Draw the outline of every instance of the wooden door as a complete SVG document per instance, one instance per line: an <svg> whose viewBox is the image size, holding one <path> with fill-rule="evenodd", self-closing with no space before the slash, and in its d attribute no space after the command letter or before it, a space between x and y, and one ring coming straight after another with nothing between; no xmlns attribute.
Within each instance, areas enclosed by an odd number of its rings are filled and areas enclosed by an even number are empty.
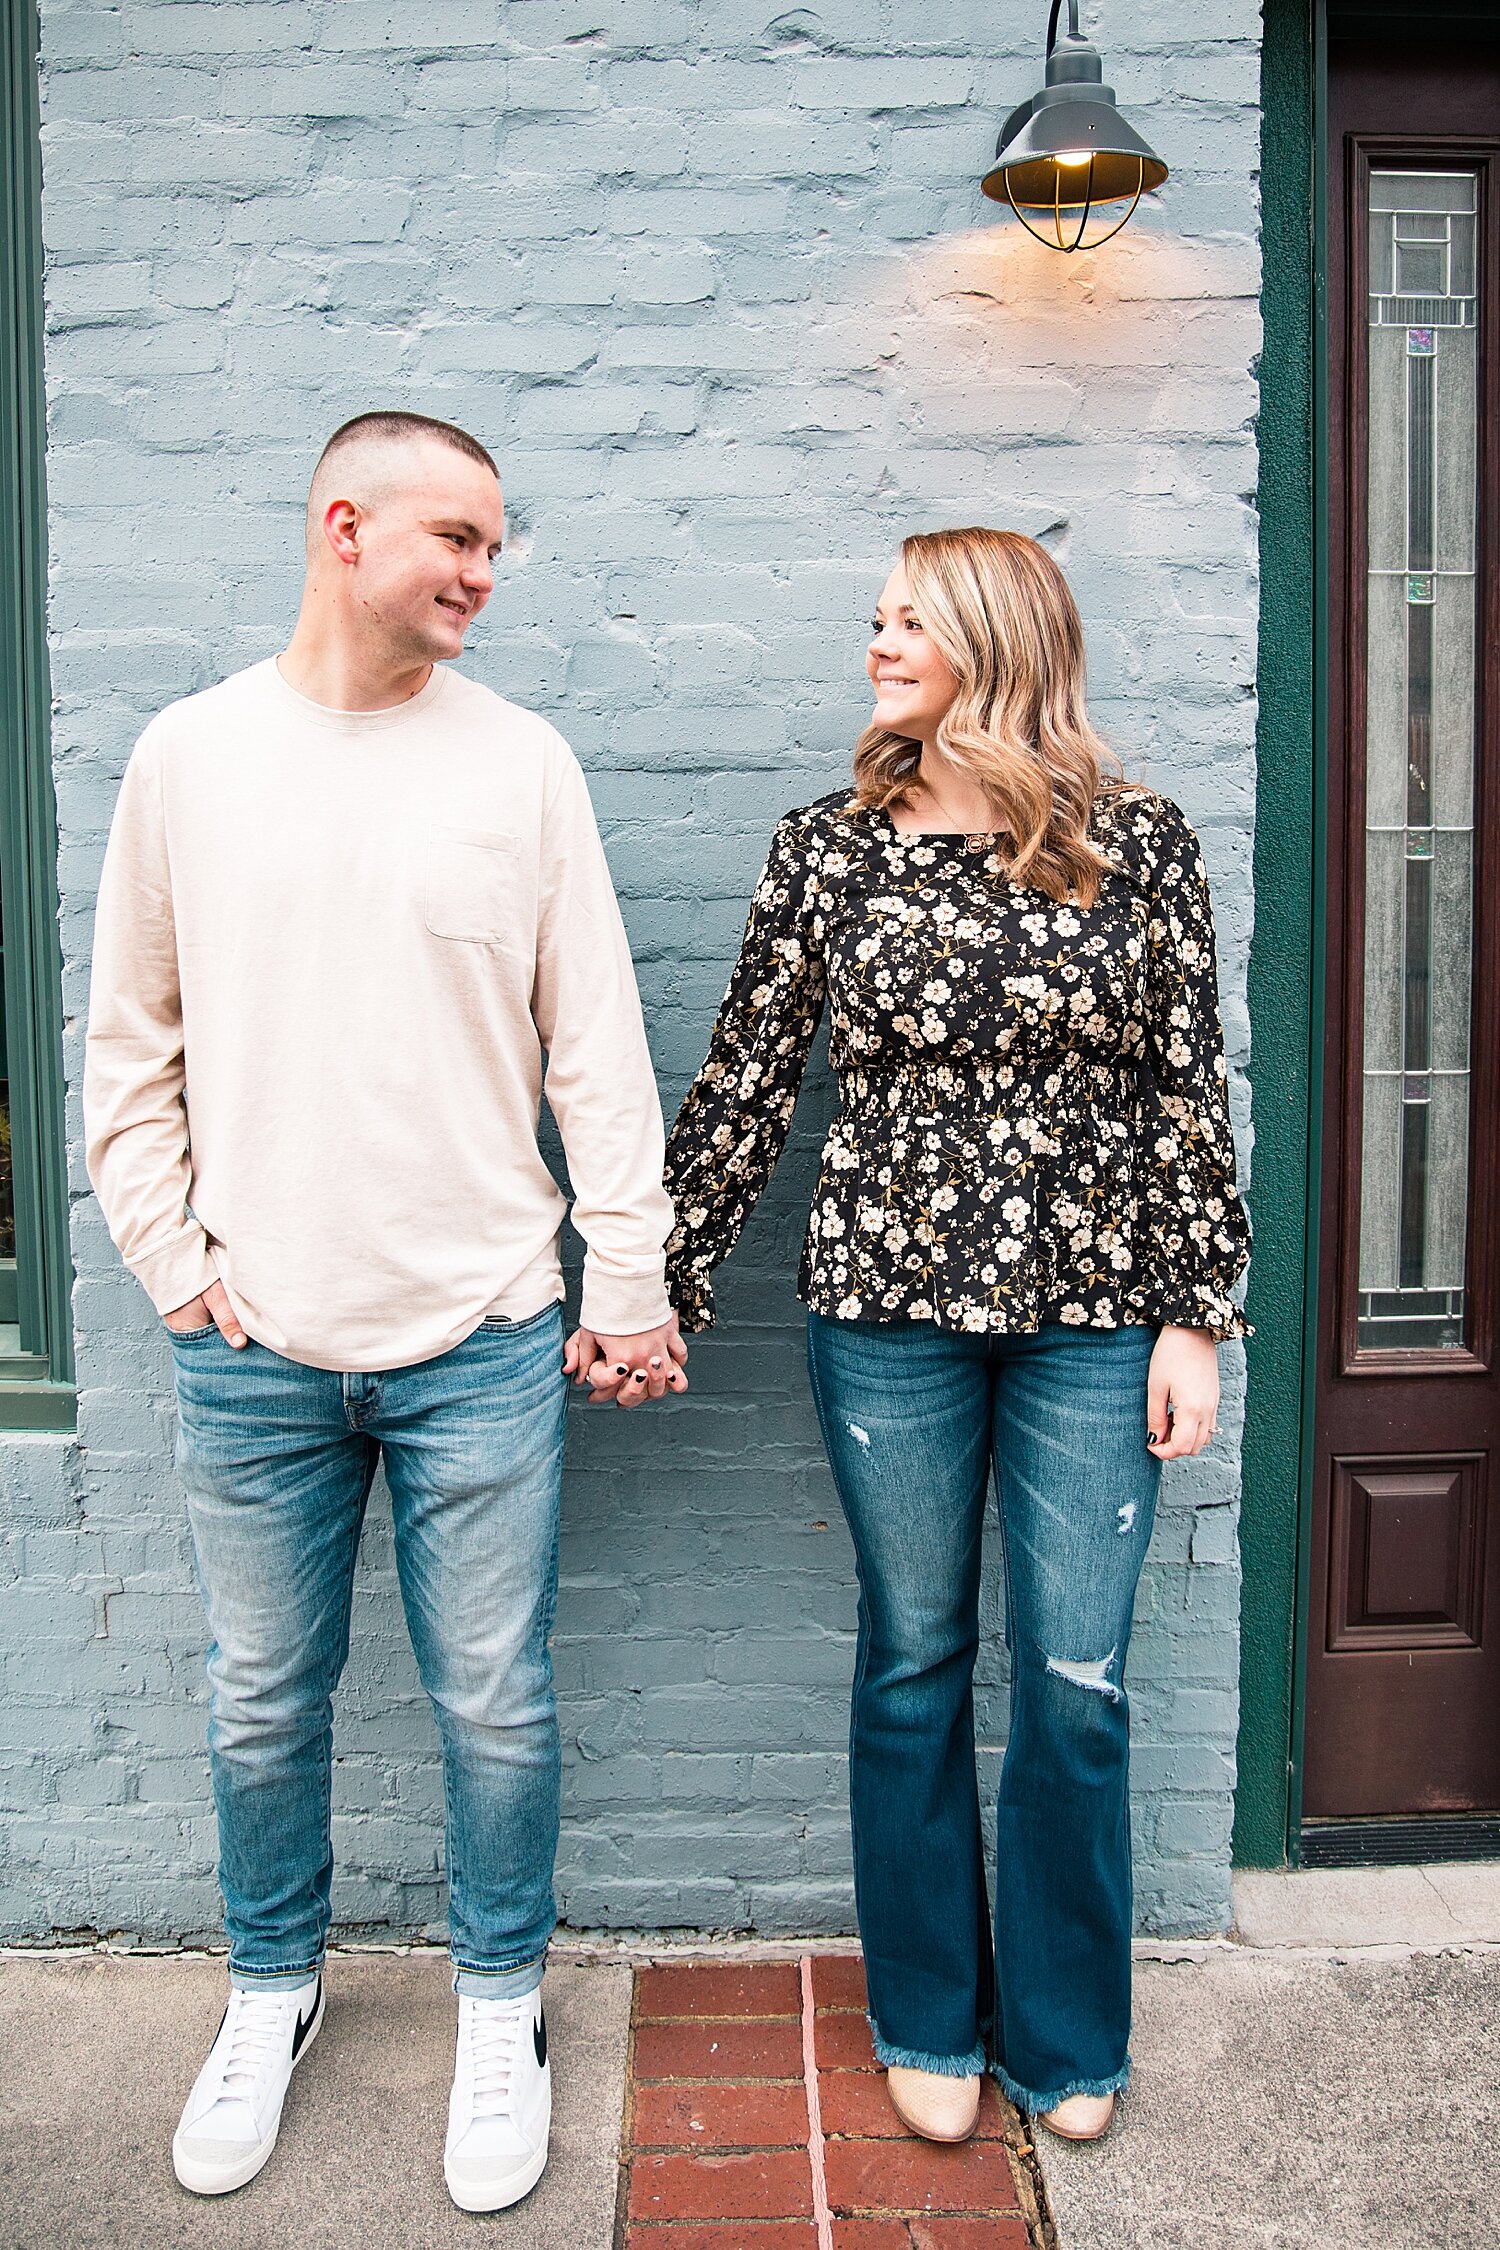
<svg viewBox="0 0 1500 2250"><path fill-rule="evenodd" d="M1328 166L1329 491L1328 980L1318 1368L1303 1769L1303 1857L1316 1857L1318 1823L1424 1821L1453 1848L1453 1815L1500 1813L1500 1421L1496 1287L1500 1194L1500 758L1497 754L1500 526L1500 63L1491 33L1448 46L1430 24L1405 40L1330 42ZM1407 1827L1398 1857L1423 1857L1423 1830Z"/></svg>

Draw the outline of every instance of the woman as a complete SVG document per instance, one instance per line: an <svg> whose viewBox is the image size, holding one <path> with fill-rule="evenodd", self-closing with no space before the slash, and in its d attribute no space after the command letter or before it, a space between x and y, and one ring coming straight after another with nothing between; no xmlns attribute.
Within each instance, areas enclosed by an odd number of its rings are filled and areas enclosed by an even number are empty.
<svg viewBox="0 0 1500 2250"><path fill-rule="evenodd" d="M1215 1432L1216 1340L1246 1332L1230 1292L1248 1253L1227 1108L1210 905L1196 838L1173 803L1126 783L1085 715L1082 625L1065 580L1042 548L1017 534L975 528L909 538L883 593L867 658L876 707L854 754L854 783L779 823L709 1053L670 1136L666 1179L677 1213L668 1280L685 1329L712 1324L709 1272L731 1249L780 1152L826 994L842 1104L827 1139L801 1267L813 1392L833 1474L854 1541L861 1595L849 1756L856 1895L875 2045L897 2113L921 2135L959 2141L973 2132L986 2060L1011 2098L1068 2138L1102 2134L1128 2074L1132 1910L1123 1665L1162 1461L1199 1452ZM971 1708L984 1500L993 1469L1003 1527L1013 1711L998 1798L998 1896L990 1938Z"/></svg>

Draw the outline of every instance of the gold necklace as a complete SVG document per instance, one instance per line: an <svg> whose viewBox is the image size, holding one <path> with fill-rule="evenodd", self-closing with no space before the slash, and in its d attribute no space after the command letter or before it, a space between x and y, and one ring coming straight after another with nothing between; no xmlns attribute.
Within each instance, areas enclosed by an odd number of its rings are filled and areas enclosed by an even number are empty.
<svg viewBox="0 0 1500 2250"><path fill-rule="evenodd" d="M990 846L995 831L981 832L967 831L962 823L955 821L953 832L962 834L964 852L971 853L987 850ZM950 809L927 778L921 774L919 764L918 779L942 816L951 821L955 820Z"/></svg>

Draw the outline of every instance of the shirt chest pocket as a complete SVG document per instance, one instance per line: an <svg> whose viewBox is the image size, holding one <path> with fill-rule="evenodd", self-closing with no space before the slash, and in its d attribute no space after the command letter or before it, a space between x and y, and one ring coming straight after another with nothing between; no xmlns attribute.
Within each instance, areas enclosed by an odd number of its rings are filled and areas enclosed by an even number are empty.
<svg viewBox="0 0 1500 2250"><path fill-rule="evenodd" d="M514 944L522 936L518 839L503 833L435 826L428 831L424 873L425 926L432 935L446 940L486 944Z"/></svg>

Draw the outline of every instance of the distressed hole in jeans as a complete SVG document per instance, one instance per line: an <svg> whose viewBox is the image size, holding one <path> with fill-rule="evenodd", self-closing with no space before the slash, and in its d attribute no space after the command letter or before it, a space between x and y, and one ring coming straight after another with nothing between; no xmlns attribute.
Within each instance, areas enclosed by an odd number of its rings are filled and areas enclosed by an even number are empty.
<svg viewBox="0 0 1500 2250"><path fill-rule="evenodd" d="M871 1442L868 1430L850 1421L846 1426L851 1437L862 1447L868 1448Z"/></svg>
<svg viewBox="0 0 1500 2250"><path fill-rule="evenodd" d="M1133 1527L1137 1510L1137 1502L1131 1501L1121 1505L1117 1511L1117 1528L1119 1535L1123 1536L1129 1533Z"/></svg>
<svg viewBox="0 0 1500 2250"><path fill-rule="evenodd" d="M1121 1701L1121 1688L1108 1677L1109 1668L1114 1662L1117 1650L1113 1647L1105 1659L1094 1661L1075 1661L1062 1659L1049 1655L1046 1660L1046 1670L1089 1692L1098 1693L1113 1701Z"/></svg>

